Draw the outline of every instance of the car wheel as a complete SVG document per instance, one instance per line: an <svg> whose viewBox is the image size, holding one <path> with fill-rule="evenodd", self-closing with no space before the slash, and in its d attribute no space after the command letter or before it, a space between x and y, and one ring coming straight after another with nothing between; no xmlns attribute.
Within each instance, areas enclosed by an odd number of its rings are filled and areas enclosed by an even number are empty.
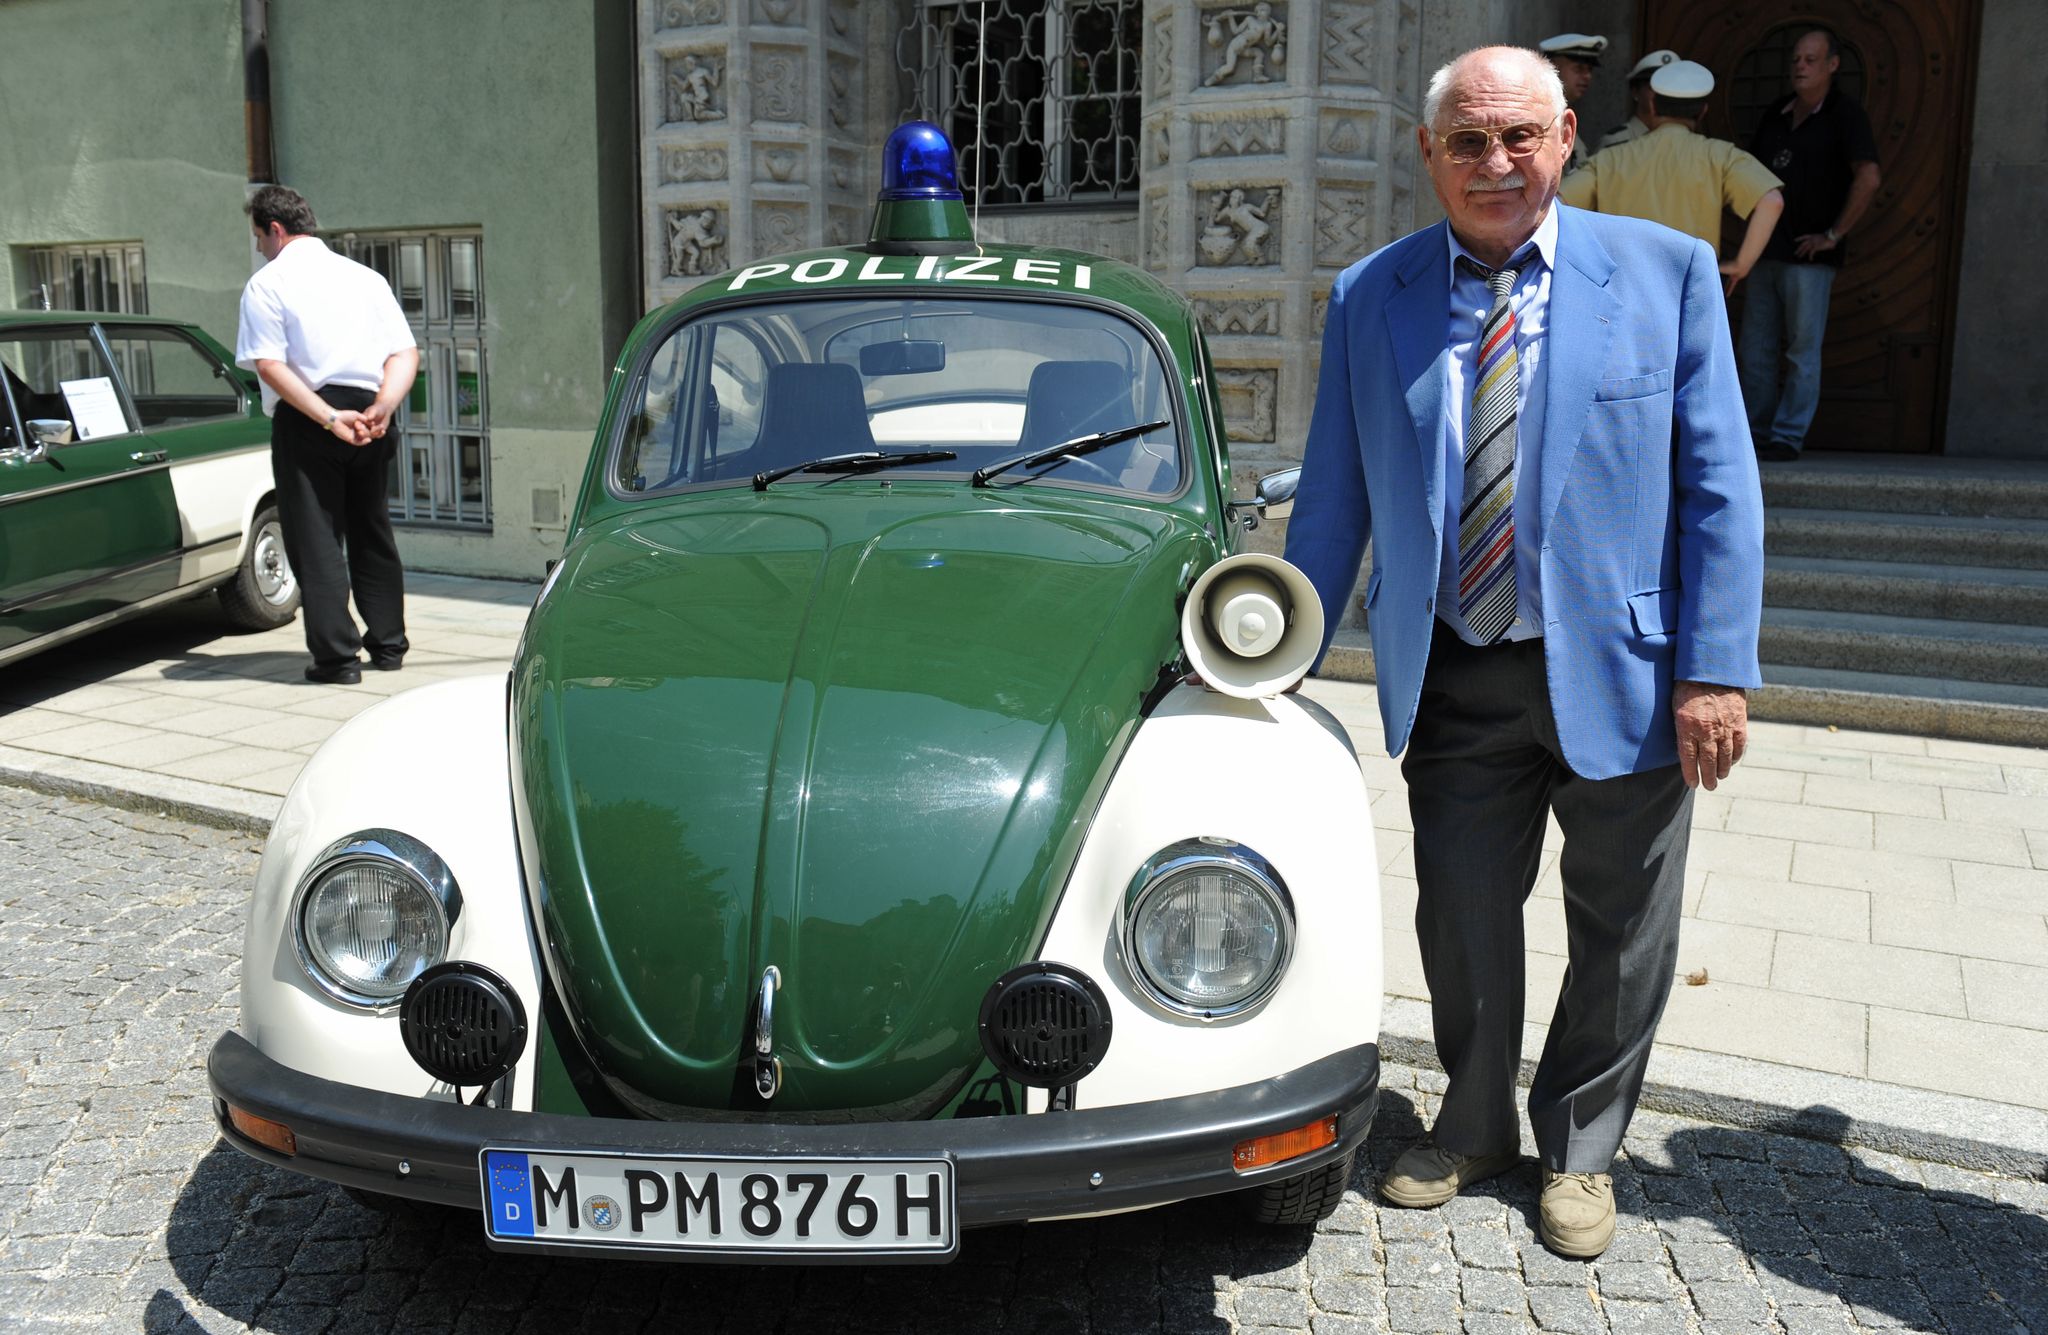
<svg viewBox="0 0 2048 1335"><path fill-rule="evenodd" d="M1341 1201L1352 1172L1356 1150L1340 1159L1298 1176L1273 1182L1244 1193L1244 1199L1257 1223L1273 1225L1300 1225L1317 1223L1334 1213Z"/></svg>
<svg viewBox="0 0 2048 1335"><path fill-rule="evenodd" d="M247 551L234 577L220 588L220 601L227 620L239 629L267 630L289 623L300 605L299 585L286 556L278 513L274 505L266 505L257 513Z"/></svg>

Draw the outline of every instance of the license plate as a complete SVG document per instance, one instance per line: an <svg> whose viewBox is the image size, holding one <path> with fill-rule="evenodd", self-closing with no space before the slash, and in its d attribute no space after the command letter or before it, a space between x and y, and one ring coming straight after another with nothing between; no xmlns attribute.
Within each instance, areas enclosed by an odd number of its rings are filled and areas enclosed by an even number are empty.
<svg viewBox="0 0 2048 1335"><path fill-rule="evenodd" d="M541 1152L489 1147L480 1152L487 1239L503 1245L638 1250L722 1256L917 1256L943 1260L958 1249L953 1164L949 1159L752 1159Z"/></svg>

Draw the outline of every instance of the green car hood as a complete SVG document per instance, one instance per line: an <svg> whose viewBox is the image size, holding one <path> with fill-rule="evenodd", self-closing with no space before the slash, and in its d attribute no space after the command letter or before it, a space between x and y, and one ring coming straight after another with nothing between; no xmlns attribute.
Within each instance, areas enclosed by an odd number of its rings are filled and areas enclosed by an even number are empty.
<svg viewBox="0 0 2048 1335"><path fill-rule="evenodd" d="M1036 950L1098 798L1163 667L1178 657L1177 598L1216 554L1214 538L1181 514L1103 500L852 481L690 497L579 534L530 620L514 681L515 791L546 966L582 1044L612 1092L645 1115L928 1115L979 1066L978 1004L994 978ZM767 967L780 970L772 1027L784 1084L771 1102L753 1092L754 1000Z"/></svg>

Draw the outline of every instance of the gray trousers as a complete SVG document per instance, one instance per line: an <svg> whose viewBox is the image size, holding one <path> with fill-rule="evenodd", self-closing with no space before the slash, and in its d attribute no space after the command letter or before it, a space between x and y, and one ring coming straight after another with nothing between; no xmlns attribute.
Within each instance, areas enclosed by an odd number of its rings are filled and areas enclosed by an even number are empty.
<svg viewBox="0 0 2048 1335"><path fill-rule="evenodd" d="M1674 980L1692 797L1676 765L1598 781L1580 778L1564 762L1549 701L1541 640L1472 648L1438 622L1412 735L1401 764L1410 796L1419 897L1415 923L1431 997L1436 1045L1449 1080L1432 1136L1443 1149L1470 1154L1494 1152L1519 1143L1514 1091L1521 1058L1525 969L1523 909L1539 870L1546 815L1554 812L1564 836L1561 868L1570 961L1529 1096L1529 1117L1543 1166L1562 1172L1607 1172L1637 1103L1656 1027Z"/></svg>

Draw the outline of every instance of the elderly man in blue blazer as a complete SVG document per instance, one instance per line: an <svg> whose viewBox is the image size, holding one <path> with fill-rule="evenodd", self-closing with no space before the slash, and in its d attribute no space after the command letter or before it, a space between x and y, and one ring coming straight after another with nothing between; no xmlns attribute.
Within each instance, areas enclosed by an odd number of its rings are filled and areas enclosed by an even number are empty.
<svg viewBox="0 0 2048 1335"><path fill-rule="evenodd" d="M1498 46L1466 53L1432 78L1417 141L1448 221L1404 237L1345 270L1330 296L1317 399L1285 555L1312 579L1335 628L1371 545L1365 593L1385 735L1409 785L1419 897L1416 922L1447 1089L1429 1139L1405 1152L1380 1185L1390 1202L1428 1207L1520 1162L1515 1096L1524 1015L1523 905L1539 872L1547 814L1565 835L1560 865L1570 962L1528 1100L1542 1171L1541 1236L1563 1255L1597 1256L1614 1232L1610 1168L1638 1098L1656 1025L1673 981L1693 789L1725 778L1746 745L1746 688L1757 686L1762 579L1762 506L1713 249L1660 224L1569 209L1554 199L1577 129L1554 72L1535 52Z"/></svg>

